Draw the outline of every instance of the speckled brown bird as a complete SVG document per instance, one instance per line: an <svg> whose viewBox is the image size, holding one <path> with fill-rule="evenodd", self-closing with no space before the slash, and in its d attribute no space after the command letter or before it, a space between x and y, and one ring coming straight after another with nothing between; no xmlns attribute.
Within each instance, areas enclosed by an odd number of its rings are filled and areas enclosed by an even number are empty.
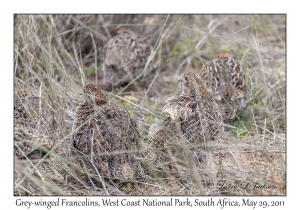
<svg viewBox="0 0 300 210"><path fill-rule="evenodd" d="M72 132L71 141L75 149L80 156L86 156L83 158L78 158L80 165L84 164L83 168L85 168L91 173L95 175L99 173L104 177L114 179L118 179L124 181L130 181L141 175L142 171L139 161L134 152L138 150L140 136L135 122L130 116L126 109L122 107L111 106L108 103L106 94L98 86L91 84L84 86L83 90L85 97L85 101L80 104L76 111L76 118L73 125Z"/></svg>
<svg viewBox="0 0 300 210"><path fill-rule="evenodd" d="M152 51L152 46L148 44L146 38L136 34L132 31L122 28L116 28L111 31L112 37L104 47L104 51L105 57L103 65L104 81L106 84L110 84L113 87L117 87L129 82L140 74L141 74L144 69L148 59ZM145 72L140 78L145 75L146 71ZM150 67L152 63L148 66Z"/></svg>
<svg viewBox="0 0 300 210"><path fill-rule="evenodd" d="M25 155L29 154L39 147L43 145L47 147L48 149L51 148L51 143L52 143L50 139L46 138L37 131L30 117L27 104L30 99L39 97L35 94L33 94L28 90L22 90L14 94L14 142L15 146L14 148L14 152L17 157L22 157Z"/></svg>
<svg viewBox="0 0 300 210"><path fill-rule="evenodd" d="M167 114L162 124L151 127L151 135L149 140L150 146L156 149L164 150L172 144L180 144L184 147L189 149L191 153L189 159L191 162L193 158L198 162L203 162L203 147L204 147L213 141L219 140L222 135L223 129L223 121L218 106L208 88L206 84L201 79L197 73L189 72L182 76L178 81L183 82L189 89L189 95L182 95L175 97L174 96L166 100L162 112ZM156 152L149 152L146 155L146 161L150 160L153 164L157 164L154 160L160 156L154 153ZM177 156L173 151L174 157L181 157L177 150ZM184 151L185 156L188 154Z"/></svg>
<svg viewBox="0 0 300 210"><path fill-rule="evenodd" d="M173 112L177 112L180 111L181 115L179 120L181 121L183 134L187 139L187 143L198 144L205 143L220 139L221 132L220 132L223 128L223 121L219 109L218 105L215 101L210 91L207 86L199 76L199 75L193 72L189 72L184 74L182 78L179 79L179 82L183 82L189 89L190 95L182 95L169 101L165 106L164 109L167 107L174 107ZM172 114L172 110L168 112L171 116ZM182 109L185 110L183 113Z"/></svg>
<svg viewBox="0 0 300 210"><path fill-rule="evenodd" d="M35 94L33 94L28 90L22 90L14 93L14 153L15 159L19 162L24 163L22 169L26 171L19 171L15 173L15 178L22 179L23 175L31 171L33 175L38 177L43 180L56 180L63 181L64 179L63 177L56 169L51 163L51 156L46 157L36 168L32 170L32 166L37 164L52 147L54 143L52 139L39 133L36 128L30 117L28 102L31 98L35 98L39 97ZM26 179L25 183L27 187L31 186L30 189L39 189L30 180ZM31 194L36 194L36 192L31 192ZM29 164L28 160L31 162Z"/></svg>
<svg viewBox="0 0 300 210"><path fill-rule="evenodd" d="M208 86L212 93L216 102L218 103L223 119L226 120L234 119L237 112L243 110L246 106L249 99L249 95L251 91L251 83L246 82L246 79L244 73L244 66L240 60L234 59L229 57L227 53L223 53L218 55L219 57L206 63L203 68L201 72L201 77L206 81Z"/></svg>

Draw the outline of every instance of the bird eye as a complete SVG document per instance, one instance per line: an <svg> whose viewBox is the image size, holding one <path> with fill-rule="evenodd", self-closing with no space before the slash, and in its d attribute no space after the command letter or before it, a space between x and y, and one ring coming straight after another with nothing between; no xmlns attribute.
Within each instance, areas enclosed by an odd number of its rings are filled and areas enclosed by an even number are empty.
<svg viewBox="0 0 300 210"><path fill-rule="evenodd" d="M185 77L183 78L186 80L189 78Z"/></svg>

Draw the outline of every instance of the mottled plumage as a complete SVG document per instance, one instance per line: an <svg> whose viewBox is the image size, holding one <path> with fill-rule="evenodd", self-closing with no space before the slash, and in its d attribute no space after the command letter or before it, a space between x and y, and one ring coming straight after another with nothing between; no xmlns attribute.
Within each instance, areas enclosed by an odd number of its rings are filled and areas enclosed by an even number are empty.
<svg viewBox="0 0 300 210"><path fill-rule="evenodd" d="M204 153L203 149L208 143L220 139L223 129L223 121L219 111L219 108L206 85L196 73L189 72L183 75L184 76L178 80L184 83L189 89L189 95L182 95L175 97L174 96L166 100L163 109L163 113L166 113L167 115L162 124L151 127L150 146L156 150L161 150L166 151L167 148L172 148L172 145L181 145L182 149L178 150L178 146L173 147L173 157L184 159L186 158L190 161L197 160L197 162L202 162ZM158 159L165 155L157 155L155 152L151 151L146 154L146 161L152 162L152 164L157 164L157 160L153 162L153 160ZM169 164L169 166L174 172L174 166ZM188 148L190 152L187 151L183 151ZM163 160L165 161L169 158Z"/></svg>
<svg viewBox="0 0 300 210"><path fill-rule="evenodd" d="M39 147L42 146L46 147L47 149L51 148L53 143L51 139L43 136L36 129L31 119L28 111L28 107L27 102L32 98L39 97L35 94L33 94L28 90L23 90L25 91L20 91L14 94L14 142L15 146L14 148L14 152L17 157L23 157L21 150L23 151L24 155L28 155Z"/></svg>
<svg viewBox="0 0 300 210"><path fill-rule="evenodd" d="M221 132L220 132L223 128L222 122L223 122L219 109L219 108L207 86L201 79L197 73L190 72L183 75L183 77L178 81L182 81L189 88L190 94L188 95L181 95L167 103L164 108L169 107L175 107L169 111L170 116L173 112L177 112L180 110L182 116L177 119L181 122L183 134L187 138L188 143L196 144L207 143L211 141L218 140L220 137Z"/></svg>
<svg viewBox="0 0 300 210"><path fill-rule="evenodd" d="M234 119L236 112L241 110L245 108L248 102L249 98L249 89L245 87L247 86L245 79L244 71L244 67L241 61L231 58L227 54L223 55L223 54L218 58L213 60L206 63L202 71L201 77L206 81L208 86L212 93L216 102L218 103L222 116L224 120L229 119Z"/></svg>
<svg viewBox="0 0 300 210"><path fill-rule="evenodd" d="M84 87L84 92L86 100L79 105L76 111L76 118L73 125L73 134L71 138L72 145L80 156L85 156L85 158L78 158L79 162L84 163L88 171L96 175L95 167L102 176L114 179L129 180L133 180L141 171L140 163L134 153L138 148L139 134L137 130L135 121L130 116L125 108L112 106L108 104L106 94L97 86L91 84Z"/></svg>
<svg viewBox="0 0 300 210"><path fill-rule="evenodd" d="M104 77L104 81L109 84L115 87L121 86L122 84L130 82L134 78L138 76L143 71L149 56L151 54L152 48L146 41L146 39L139 35L138 35L131 31L123 28L117 28L111 31L113 37L107 43L104 48L104 52L105 56L103 67Z"/></svg>
<svg viewBox="0 0 300 210"><path fill-rule="evenodd" d="M31 171L33 174L43 180L56 180L63 181L64 179L63 177L56 169L51 163L50 155L44 160L32 171L32 164L36 165L53 146L55 142L50 138L39 133L31 120L27 102L32 98L39 97L35 94L33 94L28 90L24 90L18 92L14 94L14 155L17 162L17 159L19 163L24 163L22 167L23 171L19 171L15 173L16 182L17 179L21 179L23 175ZM31 181L26 178L24 187L28 187L31 186L33 190L40 188L36 186ZM32 194L36 194L35 192L31 192ZM29 159L30 163L26 160Z"/></svg>

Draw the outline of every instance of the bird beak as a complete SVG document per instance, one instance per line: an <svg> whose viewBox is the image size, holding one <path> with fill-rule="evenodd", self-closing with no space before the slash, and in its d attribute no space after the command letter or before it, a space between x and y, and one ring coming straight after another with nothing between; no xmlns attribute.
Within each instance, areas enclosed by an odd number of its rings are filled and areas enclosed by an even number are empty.
<svg viewBox="0 0 300 210"><path fill-rule="evenodd" d="M38 98L40 97L36 94L32 94L31 98Z"/></svg>
<svg viewBox="0 0 300 210"><path fill-rule="evenodd" d="M179 82L184 82L183 78L181 77L176 81Z"/></svg>

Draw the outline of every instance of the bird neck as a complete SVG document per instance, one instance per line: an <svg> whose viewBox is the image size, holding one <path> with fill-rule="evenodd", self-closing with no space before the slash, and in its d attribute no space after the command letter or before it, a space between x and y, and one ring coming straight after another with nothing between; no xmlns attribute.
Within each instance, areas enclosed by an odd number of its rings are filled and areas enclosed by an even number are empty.
<svg viewBox="0 0 300 210"><path fill-rule="evenodd" d="M98 107L99 106L100 107L105 105L106 104L108 103L102 100L90 101L92 100L86 100L84 104L86 106L93 107L97 106Z"/></svg>
<svg viewBox="0 0 300 210"><path fill-rule="evenodd" d="M96 101L96 105L98 106L102 106L106 104L106 102L101 100L100 101Z"/></svg>
<svg viewBox="0 0 300 210"><path fill-rule="evenodd" d="M192 81L191 85L190 83L190 96L193 98L199 98L199 97L203 99L211 99L212 97L212 96L206 84L199 78L195 78Z"/></svg>

